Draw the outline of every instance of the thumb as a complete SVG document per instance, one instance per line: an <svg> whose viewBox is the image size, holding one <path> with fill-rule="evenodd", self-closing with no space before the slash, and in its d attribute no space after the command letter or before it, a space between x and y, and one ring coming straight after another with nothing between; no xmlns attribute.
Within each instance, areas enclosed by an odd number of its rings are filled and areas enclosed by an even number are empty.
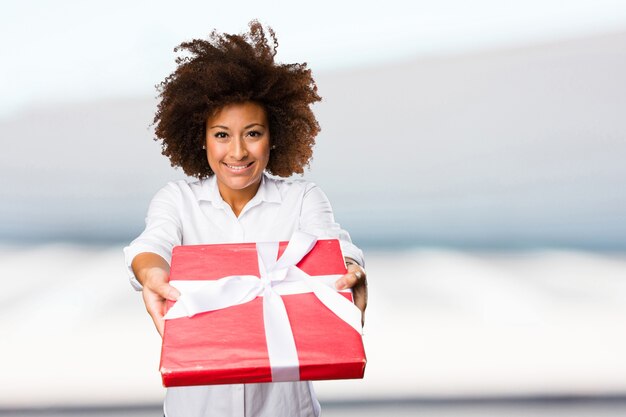
<svg viewBox="0 0 626 417"><path fill-rule="evenodd" d="M160 295L164 298L171 301L176 301L180 297L181 293L174 287L166 283L162 285L161 285L158 290L159 295Z"/></svg>

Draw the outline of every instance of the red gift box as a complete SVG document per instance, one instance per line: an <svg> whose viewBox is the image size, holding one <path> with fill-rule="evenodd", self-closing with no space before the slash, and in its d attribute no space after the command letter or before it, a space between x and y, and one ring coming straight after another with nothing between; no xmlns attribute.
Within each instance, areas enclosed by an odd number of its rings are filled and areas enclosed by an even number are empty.
<svg viewBox="0 0 626 417"><path fill-rule="evenodd" d="M164 387L180 386L269 382L273 382L264 321L263 297L257 297L248 302L195 315L165 320L160 368ZM348 379L363 377L366 360L361 335L355 328L341 319L310 292L282 296L297 353L297 370L299 380ZM253 275L259 278L259 257L256 243L179 246L174 248L169 281L214 281L234 275ZM346 269L338 240L318 240L310 251L295 265L313 279L317 276L346 274ZM289 242L279 242L278 257L282 255ZM339 293L352 301L352 293Z"/></svg>

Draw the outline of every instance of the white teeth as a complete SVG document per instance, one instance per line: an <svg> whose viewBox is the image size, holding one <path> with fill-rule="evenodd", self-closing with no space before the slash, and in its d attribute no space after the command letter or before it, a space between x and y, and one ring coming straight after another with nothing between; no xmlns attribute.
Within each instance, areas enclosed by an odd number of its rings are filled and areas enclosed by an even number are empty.
<svg viewBox="0 0 626 417"><path fill-rule="evenodd" d="M234 166L226 164L226 166L230 168L230 169L237 170L242 170L251 165L249 164L242 166Z"/></svg>

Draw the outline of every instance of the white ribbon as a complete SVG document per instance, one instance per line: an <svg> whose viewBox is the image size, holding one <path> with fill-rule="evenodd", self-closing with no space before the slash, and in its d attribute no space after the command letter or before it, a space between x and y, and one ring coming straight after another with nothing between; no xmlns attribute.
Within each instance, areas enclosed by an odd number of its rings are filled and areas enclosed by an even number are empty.
<svg viewBox="0 0 626 417"><path fill-rule="evenodd" d="M296 230L284 252L278 260L278 242L256 243L260 277L249 275L233 275L214 280L201 281L195 280L177 280L169 282L182 293L177 301L167 313L165 319L190 317L196 314L220 309L248 302L259 296L263 296L263 315L269 359L274 382L299 380L299 364L296 347L288 316L281 295L313 292L321 302L335 314L358 332L362 332L360 310L334 289L334 282L342 275L331 275L311 277L295 265L314 247L317 240L315 236Z"/></svg>

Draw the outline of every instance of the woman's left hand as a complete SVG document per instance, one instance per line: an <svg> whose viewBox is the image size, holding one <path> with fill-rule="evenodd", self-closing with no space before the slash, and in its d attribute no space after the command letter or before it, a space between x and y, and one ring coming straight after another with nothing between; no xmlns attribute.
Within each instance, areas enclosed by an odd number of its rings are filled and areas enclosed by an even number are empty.
<svg viewBox="0 0 626 417"><path fill-rule="evenodd" d="M335 284L336 289L339 290L351 288L353 292L354 302L357 307L361 310L362 324L364 324L364 316L367 305L368 292L367 285L367 275L364 269L351 258L345 258L348 272L337 280Z"/></svg>

